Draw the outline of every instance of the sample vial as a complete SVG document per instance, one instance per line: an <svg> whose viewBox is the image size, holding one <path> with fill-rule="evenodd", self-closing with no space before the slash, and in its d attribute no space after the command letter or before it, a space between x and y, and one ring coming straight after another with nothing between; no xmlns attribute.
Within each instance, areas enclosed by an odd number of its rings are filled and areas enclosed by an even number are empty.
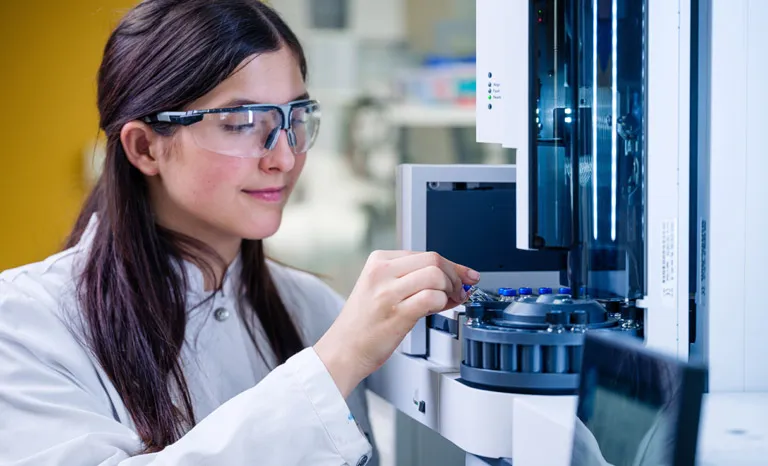
<svg viewBox="0 0 768 466"><path fill-rule="evenodd" d="M609 316L615 319L621 323L622 318L621 301L613 300L614 301L609 301L605 303L605 307L607 312Z"/></svg>
<svg viewBox="0 0 768 466"><path fill-rule="evenodd" d="M572 333L585 333L587 330L588 317L586 312L583 310L576 310L571 313L570 317L571 329L570 329Z"/></svg>
<svg viewBox="0 0 768 466"><path fill-rule="evenodd" d="M477 326L480 322L480 318L484 311L484 306L480 303L476 303L472 302L465 305L466 324L469 326Z"/></svg>
<svg viewBox="0 0 768 466"><path fill-rule="evenodd" d="M498 293L500 297L500 302L514 302L517 295L517 290L513 288L499 288Z"/></svg>
<svg viewBox="0 0 768 466"><path fill-rule="evenodd" d="M637 330L640 326L637 320L637 311L636 307L632 306L627 306L622 310L621 315L621 326L622 330L632 331Z"/></svg>
<svg viewBox="0 0 768 466"><path fill-rule="evenodd" d="M536 299L534 298L533 297L533 292L532 288L526 287L522 287L518 289L518 293L519 297L517 300L520 302L526 302L531 301Z"/></svg>
<svg viewBox="0 0 768 466"><path fill-rule="evenodd" d="M468 300L472 302L492 301L496 301L496 299L481 289L476 286L467 285L463 285L463 289L468 295Z"/></svg>
<svg viewBox="0 0 768 466"><path fill-rule="evenodd" d="M557 310L553 310L546 313L546 321L549 325L547 329L549 333L565 333L566 316L563 311Z"/></svg>

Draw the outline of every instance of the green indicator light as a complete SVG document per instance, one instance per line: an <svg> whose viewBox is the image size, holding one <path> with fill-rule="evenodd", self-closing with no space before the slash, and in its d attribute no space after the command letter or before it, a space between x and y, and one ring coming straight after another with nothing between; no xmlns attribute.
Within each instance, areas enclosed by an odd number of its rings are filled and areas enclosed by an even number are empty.
<svg viewBox="0 0 768 466"><path fill-rule="evenodd" d="M492 98L491 94L490 96L489 94L488 99L491 100Z"/></svg>

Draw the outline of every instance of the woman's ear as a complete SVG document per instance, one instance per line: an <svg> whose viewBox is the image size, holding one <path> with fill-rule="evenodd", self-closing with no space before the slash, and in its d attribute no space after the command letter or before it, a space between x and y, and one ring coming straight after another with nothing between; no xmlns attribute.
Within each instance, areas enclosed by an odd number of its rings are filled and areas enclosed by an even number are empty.
<svg viewBox="0 0 768 466"><path fill-rule="evenodd" d="M120 138L128 160L133 165L146 176L156 176L159 172L159 157L162 152L162 137L156 133L145 123L138 121L130 121L123 126L120 134Z"/></svg>

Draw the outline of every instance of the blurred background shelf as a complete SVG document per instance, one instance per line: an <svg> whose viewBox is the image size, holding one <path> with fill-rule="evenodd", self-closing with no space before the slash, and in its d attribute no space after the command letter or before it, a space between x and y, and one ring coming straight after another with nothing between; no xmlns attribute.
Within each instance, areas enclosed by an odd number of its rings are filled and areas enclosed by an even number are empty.
<svg viewBox="0 0 768 466"><path fill-rule="evenodd" d="M451 105L408 103L388 105L386 112L386 117L390 124L397 126L422 127L474 127L476 120L476 114L474 106Z"/></svg>

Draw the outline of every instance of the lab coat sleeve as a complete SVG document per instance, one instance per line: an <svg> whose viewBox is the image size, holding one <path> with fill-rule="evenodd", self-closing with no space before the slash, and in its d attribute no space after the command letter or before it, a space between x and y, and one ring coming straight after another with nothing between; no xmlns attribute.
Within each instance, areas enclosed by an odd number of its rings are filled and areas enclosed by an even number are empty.
<svg viewBox="0 0 768 466"><path fill-rule="evenodd" d="M310 345L315 344L330 328L341 312L345 304L344 298L318 277L302 271L291 269L273 262L268 262L272 274L283 301L293 316L295 321L300 324L303 341ZM365 379L347 398L347 404L367 438L372 446L372 454L369 458L368 466L379 466L379 457L370 420L368 400L366 394L367 383Z"/></svg>
<svg viewBox="0 0 768 466"><path fill-rule="evenodd" d="M305 349L274 370L257 385L226 402L200 422L178 441L158 453L139 455L142 444L133 429L118 420L116 411L107 400L103 383L95 375L96 371L65 325L36 299L19 292L0 278L0 466L65 465L101 466L178 465L352 465L365 464L372 448L361 432L330 375L312 348Z"/></svg>

